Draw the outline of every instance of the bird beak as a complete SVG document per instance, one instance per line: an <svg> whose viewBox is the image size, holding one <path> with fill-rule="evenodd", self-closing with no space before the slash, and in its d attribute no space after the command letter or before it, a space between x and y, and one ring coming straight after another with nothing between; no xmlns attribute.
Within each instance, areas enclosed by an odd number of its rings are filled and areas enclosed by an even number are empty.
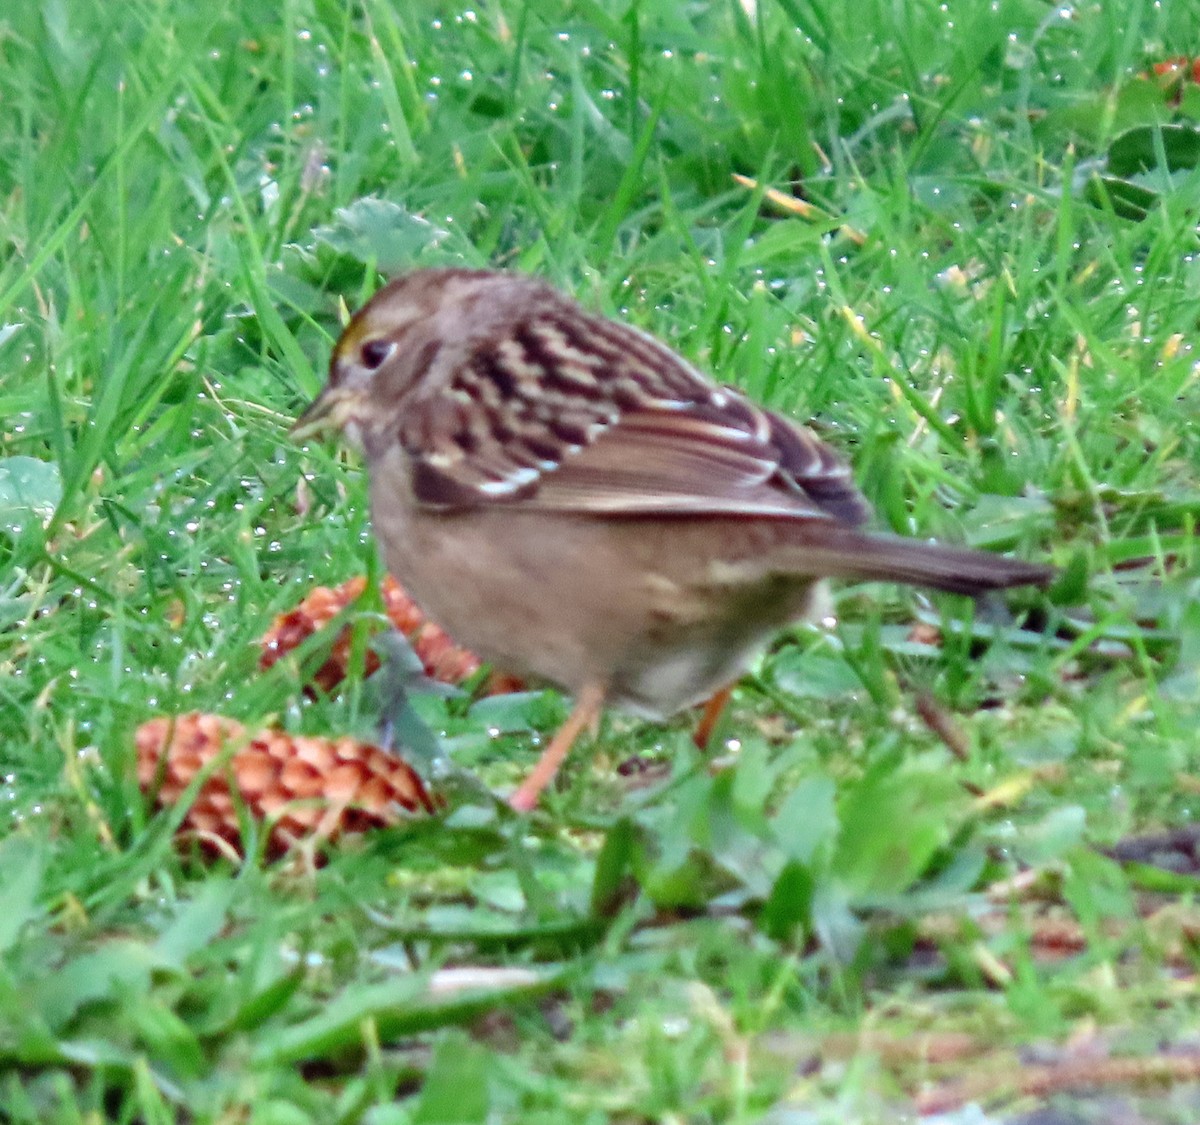
<svg viewBox="0 0 1200 1125"><path fill-rule="evenodd" d="M293 440L304 441L312 437L323 436L332 430L341 430L351 419L354 407L354 397L347 388L327 385L292 425L289 432Z"/></svg>

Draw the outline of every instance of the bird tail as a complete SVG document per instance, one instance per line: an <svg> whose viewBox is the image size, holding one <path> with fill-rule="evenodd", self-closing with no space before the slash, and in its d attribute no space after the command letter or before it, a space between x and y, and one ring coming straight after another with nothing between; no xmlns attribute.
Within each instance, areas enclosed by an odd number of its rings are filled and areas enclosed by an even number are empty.
<svg viewBox="0 0 1200 1125"><path fill-rule="evenodd" d="M814 568L813 572L853 579L898 582L968 595L1022 585L1048 586L1058 573L1052 566L1028 562L977 549L928 542L896 536L865 533L852 529L836 529L823 525L811 542L798 546L803 569Z"/></svg>

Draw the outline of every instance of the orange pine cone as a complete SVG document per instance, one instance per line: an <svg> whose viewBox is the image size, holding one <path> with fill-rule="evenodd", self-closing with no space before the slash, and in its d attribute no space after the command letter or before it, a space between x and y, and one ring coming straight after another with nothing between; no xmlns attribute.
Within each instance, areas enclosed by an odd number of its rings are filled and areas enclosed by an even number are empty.
<svg viewBox="0 0 1200 1125"><path fill-rule="evenodd" d="M417 774L399 758L375 746L346 737L335 739L301 736L271 729L251 735L237 721L213 714L191 713L173 718L157 717L142 724L136 735L139 785L148 792L158 783L153 795L159 807L175 804L199 772L223 751L229 752L228 762L217 766L202 785L180 828L215 850L240 847L239 805L253 818L267 823L269 854L280 855L306 839L328 839L396 823L404 813L432 813L435 804Z"/></svg>
<svg viewBox="0 0 1200 1125"><path fill-rule="evenodd" d="M396 580L386 575L380 588L386 612L394 627L408 638L430 677L450 684L459 684L475 674L482 662L473 653L456 645L443 630L428 620ZM357 577L337 587L317 587L293 610L277 618L263 639L260 666L264 671L318 631L364 592L365 578ZM336 639L325 662L313 676L313 683L324 692L332 691L347 675L350 650L350 632L345 629ZM523 683L514 677L493 672L485 684L484 694L501 694L523 689ZM364 671L369 675L377 670L380 662L374 653L367 652Z"/></svg>
<svg viewBox="0 0 1200 1125"><path fill-rule="evenodd" d="M1164 91L1170 104L1179 105L1182 101L1185 83L1200 84L1200 57L1177 56L1153 63L1150 72L1142 72L1142 77L1147 78L1154 77Z"/></svg>
<svg viewBox="0 0 1200 1125"><path fill-rule="evenodd" d="M1153 74L1157 77L1173 78L1177 76L1195 83L1200 83L1200 56L1190 60L1187 56L1178 56L1154 63L1152 67Z"/></svg>

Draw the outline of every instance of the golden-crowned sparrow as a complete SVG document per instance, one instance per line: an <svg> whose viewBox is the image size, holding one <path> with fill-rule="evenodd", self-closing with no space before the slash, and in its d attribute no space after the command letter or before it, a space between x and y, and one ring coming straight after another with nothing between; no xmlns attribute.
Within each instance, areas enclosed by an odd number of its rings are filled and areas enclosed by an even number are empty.
<svg viewBox="0 0 1200 1125"><path fill-rule="evenodd" d="M383 288L352 318L332 354L328 385L293 427L297 437L338 426L366 451L374 528L389 568L429 616L460 642L509 672L548 680L574 694L574 710L510 803L530 810L578 735L608 703L660 719L704 700L734 680L775 631L814 612L816 583L825 576L896 581L970 594L988 589L1049 582L1053 569L984 552L864 531L869 509L842 459L810 431L711 381L660 342L638 330L590 313L540 280L515 274L445 269L411 272Z"/></svg>

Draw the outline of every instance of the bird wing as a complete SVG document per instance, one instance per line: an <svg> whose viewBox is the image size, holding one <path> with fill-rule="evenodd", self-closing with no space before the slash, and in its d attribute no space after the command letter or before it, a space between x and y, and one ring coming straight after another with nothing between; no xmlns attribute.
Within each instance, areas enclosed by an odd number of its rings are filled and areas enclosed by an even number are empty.
<svg viewBox="0 0 1200 1125"><path fill-rule="evenodd" d="M496 505L598 515L755 515L830 520L858 527L870 513L843 460L810 431L757 406L733 389L718 387L660 343L635 330L597 318L532 319L495 344L481 345L447 384L407 410L400 438L410 457L414 494L420 503L445 511Z"/></svg>
<svg viewBox="0 0 1200 1125"><path fill-rule="evenodd" d="M644 410L628 412L587 446L562 460L555 471L546 474L523 504L544 509L613 514L753 515L834 519L855 525L866 519L866 504L851 480L848 468L830 448L810 434L740 400L744 412L716 411L690 407L669 411ZM743 419L758 425L738 425Z"/></svg>

